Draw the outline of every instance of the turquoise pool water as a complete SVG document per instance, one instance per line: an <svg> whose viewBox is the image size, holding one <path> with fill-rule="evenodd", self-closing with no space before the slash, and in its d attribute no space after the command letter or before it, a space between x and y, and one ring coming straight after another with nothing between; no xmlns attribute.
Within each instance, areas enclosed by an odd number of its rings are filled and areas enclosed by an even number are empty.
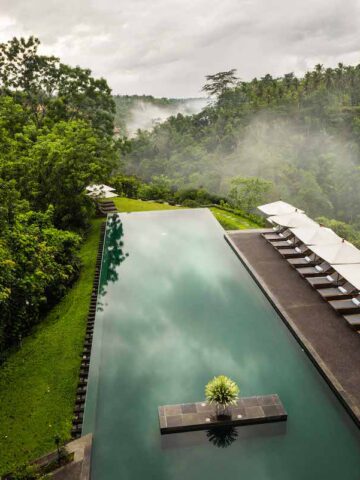
<svg viewBox="0 0 360 480"><path fill-rule="evenodd" d="M84 431L94 433L92 480L201 480L205 479L298 480L327 479L356 480L360 479L360 432L274 310L223 238L224 231L207 209L122 214L114 217L108 223L105 244L84 423ZM198 432L160 436L157 413L158 405L199 401L203 398L204 385L216 374L226 374L238 382L243 396L278 393L289 415L287 424L248 426L214 435L208 432Z"/></svg>

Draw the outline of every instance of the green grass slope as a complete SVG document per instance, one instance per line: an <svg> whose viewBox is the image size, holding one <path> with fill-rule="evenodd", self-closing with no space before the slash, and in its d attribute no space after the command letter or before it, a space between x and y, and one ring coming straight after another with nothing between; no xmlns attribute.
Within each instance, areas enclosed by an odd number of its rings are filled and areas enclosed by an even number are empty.
<svg viewBox="0 0 360 480"><path fill-rule="evenodd" d="M22 348L10 356L5 364L0 370L0 475L10 470L15 466L41 455L54 448L54 435L59 434L64 438L70 438L71 424L87 316L94 275L97 249L99 240L101 219L93 221L90 234L82 246L80 254L83 265L79 279L68 293L46 318L23 343Z"/></svg>

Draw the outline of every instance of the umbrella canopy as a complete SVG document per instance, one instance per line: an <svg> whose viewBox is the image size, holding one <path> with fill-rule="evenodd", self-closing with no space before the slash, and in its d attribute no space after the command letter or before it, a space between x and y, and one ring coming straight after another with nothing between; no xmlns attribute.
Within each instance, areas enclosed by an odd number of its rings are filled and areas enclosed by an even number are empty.
<svg viewBox="0 0 360 480"><path fill-rule="evenodd" d="M282 201L277 201L271 203L265 204L258 207L257 208L263 213L269 216L278 215L283 215L290 214L295 212L304 213L303 211L298 209L290 204Z"/></svg>
<svg viewBox="0 0 360 480"><path fill-rule="evenodd" d="M93 198L112 198L117 197L119 196L115 193L110 191L93 191L86 194L86 195L90 196Z"/></svg>
<svg viewBox="0 0 360 480"><path fill-rule="evenodd" d="M315 254L326 262L334 266L338 264L360 264L360 251L354 246L350 243L342 239L342 242L337 244L325 245L310 245L309 248Z"/></svg>
<svg viewBox="0 0 360 480"><path fill-rule="evenodd" d="M104 184L94 184L86 187L86 190L89 192L103 192L107 191L112 192L110 191L115 191L115 188L113 188Z"/></svg>
<svg viewBox="0 0 360 480"><path fill-rule="evenodd" d="M282 226L291 228L309 226L314 226L319 225L304 213L294 212L293 213L275 216L271 216L267 219L271 223Z"/></svg>
<svg viewBox="0 0 360 480"><path fill-rule="evenodd" d="M334 231L329 228L315 224L314 227L313 225L295 228L290 229L295 236L306 245L324 245L340 243L343 241Z"/></svg>
<svg viewBox="0 0 360 480"><path fill-rule="evenodd" d="M334 265L334 268L341 276L358 290L360 290L360 265L358 264L342 264L338 265Z"/></svg>

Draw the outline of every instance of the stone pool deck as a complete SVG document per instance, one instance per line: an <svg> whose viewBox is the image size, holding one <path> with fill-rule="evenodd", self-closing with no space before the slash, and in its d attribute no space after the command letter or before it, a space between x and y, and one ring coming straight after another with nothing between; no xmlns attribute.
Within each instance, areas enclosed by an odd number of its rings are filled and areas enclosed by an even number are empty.
<svg viewBox="0 0 360 480"><path fill-rule="evenodd" d="M169 433L183 432L208 429L216 427L248 425L283 421L287 421L287 414L277 394L269 394L271 395L246 397L238 399L236 405L229 406L229 415L221 417L216 416L216 406L203 402L160 406L158 409L160 429L162 434Z"/></svg>
<svg viewBox="0 0 360 480"><path fill-rule="evenodd" d="M335 312L288 263L260 234L259 230L245 230L237 232L227 232L225 238L298 340L359 427L360 426L360 334L350 329L342 317Z"/></svg>

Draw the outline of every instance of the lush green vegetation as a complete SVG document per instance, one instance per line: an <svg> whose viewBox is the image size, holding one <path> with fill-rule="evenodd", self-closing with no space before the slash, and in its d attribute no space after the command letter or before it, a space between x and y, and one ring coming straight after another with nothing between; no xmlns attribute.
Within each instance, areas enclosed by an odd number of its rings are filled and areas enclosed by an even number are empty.
<svg viewBox="0 0 360 480"><path fill-rule="evenodd" d="M217 207L211 207L210 209L216 218L223 227L224 229L229 230L237 230L246 229L259 228L259 224L238 214L228 211L222 209Z"/></svg>
<svg viewBox="0 0 360 480"><path fill-rule="evenodd" d="M0 362L6 355L7 348L20 343L22 337L28 333L60 299L79 274L80 263L77 254L81 240L79 234L84 234L94 211L93 203L85 194L85 187L90 183L106 179L115 164L119 145L113 139L113 120L115 109L110 90L104 79L93 79L90 71L64 65L57 58L42 56L37 53L39 41L32 37L27 40L15 38L7 43L0 44L0 286Z"/></svg>
<svg viewBox="0 0 360 480"><path fill-rule="evenodd" d="M87 317L94 275L97 249L99 240L101 220L95 220L87 238L81 248L79 256L82 263L80 275L72 288L57 306L52 309L43 322L36 327L33 333L22 341L21 348L9 355L0 370L0 474L10 470L15 466L41 455L54 448L54 437L57 433L64 439L70 438L71 422L72 418Z"/></svg>
<svg viewBox="0 0 360 480"><path fill-rule="evenodd" d="M149 132L142 131L131 142L131 150L123 160L126 172L150 183L154 177L164 176L178 189L197 188L201 187L210 192L227 198L233 206L250 211L256 203L246 201L245 190L250 193L254 186L261 189L261 202L281 198L298 206L314 217L321 216L352 224L356 230L360 229L360 191L358 187L360 176L360 65L352 67L339 64L337 68L325 68L319 64L300 79L291 73L275 79L269 75L247 82L238 81L233 70L207 77L206 91L214 96L212 103L199 114L192 116L176 115ZM249 184L258 178L261 184ZM245 189L244 178L249 183ZM236 194L231 199L231 190Z"/></svg>
<svg viewBox="0 0 360 480"><path fill-rule="evenodd" d="M236 403L240 390L236 383L228 377L224 375L218 376L209 381L205 388L205 396L207 400L210 404L213 403L222 407L226 407Z"/></svg>
<svg viewBox="0 0 360 480"><path fill-rule="evenodd" d="M119 212L132 212L143 211L162 210L175 209L180 207L170 205L166 203L162 203L151 201L143 201L139 199L134 199L123 197L119 197L113 199L115 205Z"/></svg>

